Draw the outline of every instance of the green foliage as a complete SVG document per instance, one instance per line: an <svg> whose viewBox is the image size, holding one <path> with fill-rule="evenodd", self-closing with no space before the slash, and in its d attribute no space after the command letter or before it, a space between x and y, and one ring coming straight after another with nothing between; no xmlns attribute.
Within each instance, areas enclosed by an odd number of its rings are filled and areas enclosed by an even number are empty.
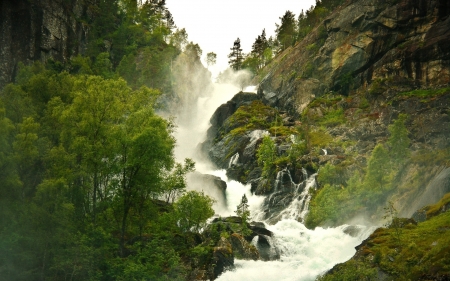
<svg viewBox="0 0 450 281"><path fill-rule="evenodd" d="M390 133L390 136L387 143L389 147L390 158L394 165L400 165L409 157L410 153L409 147L410 145L410 140L408 136L408 131L404 124L406 120L407 116L404 114L400 114L398 118L395 120L393 124L389 125L388 129Z"/></svg>
<svg viewBox="0 0 450 281"><path fill-rule="evenodd" d="M407 92L400 93L399 95L406 96L416 97L423 98L429 98L445 94L449 92L450 92L450 87L445 87L447 88L435 89L427 89L429 90L421 89L415 90Z"/></svg>
<svg viewBox="0 0 450 281"><path fill-rule="evenodd" d="M211 199L202 197L178 202L176 210L169 204L154 199L165 197L170 200L184 191L186 173L193 170L195 164L188 158L183 165L175 163L173 155L174 141L172 134L173 125L155 114L154 109L160 91L143 87L133 91L123 79L101 77L112 74L107 53L101 53L92 65L89 59L76 56L66 70L57 74L54 64L50 70L37 63L31 66L20 66L18 83L7 85L0 95L0 205L0 251L5 254L0 259L0 275L10 280L32 280L36 279L61 280L69 277L73 280L141 280L146 277L155 280L181 280L186 274L186 267L179 254L194 246L188 240L175 242L174 237L186 223L176 224L184 218L189 206L195 211L189 221L193 230L198 230L212 213ZM94 72L103 76L85 75Z"/></svg>
<svg viewBox="0 0 450 281"><path fill-rule="evenodd" d="M389 155L387 151L382 144L375 145L375 147L368 161L367 173L364 180L364 185L375 193L380 192L387 187L389 172Z"/></svg>
<svg viewBox="0 0 450 281"><path fill-rule="evenodd" d="M339 125L345 123L346 119L345 120L344 109L340 108L335 110L330 110L325 113L323 117L318 120L318 123L323 126L327 126L327 127Z"/></svg>
<svg viewBox="0 0 450 281"><path fill-rule="evenodd" d="M262 176L265 178L271 178L275 172L274 161L275 163L276 155L276 147L274 142L270 136L266 135L265 137L264 135L262 142L257 151L257 161L259 166L262 167Z"/></svg>
<svg viewBox="0 0 450 281"><path fill-rule="evenodd" d="M197 232L205 226L207 219L214 215L214 211L212 208L213 202L215 201L202 193L194 191L189 191L179 198L175 205L175 209L179 227L184 232L192 231Z"/></svg>
<svg viewBox="0 0 450 281"><path fill-rule="evenodd" d="M395 227L377 229L368 239L360 250L357 258L354 258L336 268L333 273L327 274L319 280L356 280L354 279L346 279L342 276L350 276L351 272L357 272L361 269L370 270L373 272L382 271L389 275L388 279L399 280L419 280L425 276L429 279L437 279L450 273L450 259L448 254L450 238L445 232L450 222L450 212L446 212L416 225L404 220L399 224L398 233ZM364 280L363 278L372 278L377 275L360 275L357 280ZM354 265L358 265L357 269Z"/></svg>
<svg viewBox="0 0 450 281"><path fill-rule="evenodd" d="M253 101L250 105L246 105L239 107L236 111L226 122L226 127L234 128L231 132L232 135L237 135L243 133L250 130L261 129L268 129L272 126L279 125L275 122L281 121L281 117L279 117L278 113L275 109L265 105L260 101Z"/></svg>
<svg viewBox="0 0 450 281"><path fill-rule="evenodd" d="M326 274L317 278L316 281L373 281L378 280L377 270L365 264L365 263L353 260L351 260L344 265L346 266L338 266L336 270L332 273Z"/></svg>

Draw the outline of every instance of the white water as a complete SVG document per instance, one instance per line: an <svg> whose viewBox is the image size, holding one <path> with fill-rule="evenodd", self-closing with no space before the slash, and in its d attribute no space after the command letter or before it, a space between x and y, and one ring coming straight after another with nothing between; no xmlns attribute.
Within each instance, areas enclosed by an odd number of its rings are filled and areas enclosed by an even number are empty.
<svg viewBox="0 0 450 281"><path fill-rule="evenodd" d="M295 186L296 198L282 212L282 220L272 226L266 223L266 227L274 233L273 242L280 253L280 259L276 261L253 261L235 260L235 270L224 272L217 280L244 281L263 281L267 280L288 281L313 280L320 274L330 269L336 264L348 260L355 252L354 248L371 233L372 229L363 227L358 237L352 237L344 233L345 226L333 228L317 228L313 230L307 229L303 224L291 218L304 218L307 213L310 196L308 190L315 185L314 176L307 178L303 192L299 190L300 184ZM188 121L184 117L178 118L178 127L175 135L178 145L175 151L175 155L180 162L186 157L194 158L197 170L203 173L218 176L227 182L226 196L227 196L226 208L215 207L217 215L224 216L236 215L234 212L243 195L245 193L249 201L250 209L253 219L263 218L262 208L264 197L252 195L249 187L235 181L229 181L224 170L213 170L212 165L203 159L199 159L195 153L197 145L205 139L207 130L209 126L209 119L217 107L231 99L239 90L235 87L216 84L214 93L210 96L199 98L197 104L193 105ZM262 131L252 136L256 139L267 133ZM238 163L238 154L230 163L230 165Z"/></svg>

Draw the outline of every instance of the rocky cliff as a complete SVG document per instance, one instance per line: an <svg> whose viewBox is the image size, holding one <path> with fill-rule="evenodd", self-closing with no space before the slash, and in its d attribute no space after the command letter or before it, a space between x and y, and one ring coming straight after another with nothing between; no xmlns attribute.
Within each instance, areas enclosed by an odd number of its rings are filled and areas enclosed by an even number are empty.
<svg viewBox="0 0 450 281"><path fill-rule="evenodd" d="M254 80L259 83L258 94L248 97L246 103L239 94L229 104L221 106L214 114L206 148L211 158L219 167L227 169L229 177L252 184L252 190L258 194L273 194L281 185L288 194L309 175L319 170L319 188L313 197L309 225L342 223L354 216L362 216L376 222L384 216L383 208L388 200L395 202L395 207L401 216L410 217L418 208L434 203L450 190L448 166L450 134L450 5L445 1L359 1L348 1L333 12L301 41L279 54ZM406 130L405 141L409 155L400 166L395 158L396 153L393 143L393 123L401 119ZM257 165L257 152L265 135L269 135L275 146L271 167L264 176L262 162ZM378 176L378 189L367 174L376 159L374 148L381 144L390 159L381 167L385 175ZM283 196L276 205L267 204L267 214L294 199Z"/></svg>
<svg viewBox="0 0 450 281"><path fill-rule="evenodd" d="M88 18L92 17L92 12L89 7L93 6L94 1L90 4L83 0L40 0L36 1L26 0L3 0L0 5L0 89L12 80L17 70L18 63L21 62L27 64L34 61L40 61L45 62L49 59L53 59L62 62L66 61L72 56L82 53L86 46L87 35L89 31L86 22Z"/></svg>
<svg viewBox="0 0 450 281"><path fill-rule="evenodd" d="M376 81L391 78L401 81L413 88L446 86L450 81L450 4L444 0L421 1L401 0L395 1L359 0L349 1L335 11L302 41L284 51L268 66L260 77L260 88L265 94L270 104L288 110L294 114L300 114L313 99L331 91L339 92L346 95L352 90L368 88Z"/></svg>

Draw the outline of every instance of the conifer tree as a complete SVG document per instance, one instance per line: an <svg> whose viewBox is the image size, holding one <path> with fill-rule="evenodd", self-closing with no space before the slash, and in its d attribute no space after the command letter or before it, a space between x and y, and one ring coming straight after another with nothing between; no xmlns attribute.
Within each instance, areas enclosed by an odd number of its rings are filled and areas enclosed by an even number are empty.
<svg viewBox="0 0 450 281"><path fill-rule="evenodd" d="M400 114L397 120L395 120L393 124L389 125L388 129L391 135L388 140L388 144L390 149L390 153L391 161L394 165L398 165L402 163L408 157L410 152L409 150L410 140L408 136L408 131L404 123L407 117L408 116L404 114Z"/></svg>
<svg viewBox="0 0 450 281"><path fill-rule="evenodd" d="M228 56L229 60L229 64L232 69L236 70L236 71L241 69L242 64L244 57L243 59L243 55L240 43L240 39L238 37L234 42L233 46L234 47L230 48L231 52Z"/></svg>
<svg viewBox="0 0 450 281"><path fill-rule="evenodd" d="M284 17L280 17L281 21L280 25L276 24L276 37L280 44L281 50L283 50L290 46L295 42L296 32L296 25L297 25L294 13L288 10L288 12L287 10L283 16Z"/></svg>

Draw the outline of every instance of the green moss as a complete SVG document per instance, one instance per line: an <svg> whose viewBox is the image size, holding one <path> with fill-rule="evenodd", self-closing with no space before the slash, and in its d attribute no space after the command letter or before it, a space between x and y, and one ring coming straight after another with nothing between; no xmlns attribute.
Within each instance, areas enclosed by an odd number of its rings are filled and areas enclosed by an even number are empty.
<svg viewBox="0 0 450 281"><path fill-rule="evenodd" d="M446 87L448 88L434 89L427 89L429 90L421 89L415 90L407 92L403 92L398 95L405 96L410 96L422 98L428 98L437 96L445 94L450 93L450 87Z"/></svg>
<svg viewBox="0 0 450 281"><path fill-rule="evenodd" d="M438 214L443 210L446 205L450 204L450 193L448 193L444 195L444 196L439 202L433 205L426 207L425 210L428 218L432 217Z"/></svg>
<svg viewBox="0 0 450 281"><path fill-rule="evenodd" d="M345 123L346 119L345 118L343 109L339 108L341 109L327 111L322 118L319 119L318 122L320 125L328 127L333 126L337 126L337 125Z"/></svg>
<svg viewBox="0 0 450 281"><path fill-rule="evenodd" d="M362 265L367 269L378 267L382 271L390 275L389 279L398 280L438 280L438 277L450 277L450 212L446 212L432 218L416 226L412 225L404 225L398 239L395 228L379 229L372 234L353 259L341 265L331 274L327 274L324 279L318 280L354 280L341 278L351 270L355 268L355 263Z"/></svg>
<svg viewBox="0 0 450 281"><path fill-rule="evenodd" d="M268 106L264 105L261 101L257 100L258 101L254 101L249 105L245 105L238 108L238 109L227 121L226 127L235 128L231 131L233 135L242 134L247 131L251 130L260 129L268 129L272 125L278 121L276 120L281 120L277 110Z"/></svg>
<svg viewBox="0 0 450 281"><path fill-rule="evenodd" d="M333 137L326 131L322 129L317 129L319 130L310 131L309 134L309 141L311 146L314 147L320 147L318 148L324 147L333 141Z"/></svg>

